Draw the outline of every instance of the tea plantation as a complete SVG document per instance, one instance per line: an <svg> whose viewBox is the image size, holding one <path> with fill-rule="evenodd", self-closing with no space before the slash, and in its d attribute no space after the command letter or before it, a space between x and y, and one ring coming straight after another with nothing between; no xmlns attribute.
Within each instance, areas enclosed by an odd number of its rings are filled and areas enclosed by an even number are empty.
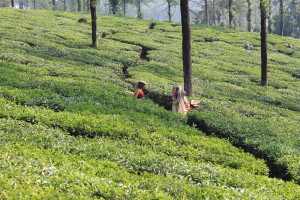
<svg viewBox="0 0 300 200"><path fill-rule="evenodd" d="M47 11L20 10L12 8L0 8L0 179L0 199L230 199L300 199L300 130L300 40L272 35L268 35L269 63L269 87L260 87L260 33L249 33L218 27L192 26L193 63L195 95L189 99L200 100L200 107L194 108L186 117L171 112L171 90L174 85L182 85L181 36L181 24L170 22L156 22L109 16L98 16L99 49L91 48L91 27L90 14ZM126 91L132 91L134 83L139 80L146 80L146 100L135 100ZM254 47L250 51L243 48L247 41ZM87 24L77 23L80 18L89 19ZM287 42L292 42L295 48L291 49L286 48ZM154 29L146 31L153 22Z"/></svg>

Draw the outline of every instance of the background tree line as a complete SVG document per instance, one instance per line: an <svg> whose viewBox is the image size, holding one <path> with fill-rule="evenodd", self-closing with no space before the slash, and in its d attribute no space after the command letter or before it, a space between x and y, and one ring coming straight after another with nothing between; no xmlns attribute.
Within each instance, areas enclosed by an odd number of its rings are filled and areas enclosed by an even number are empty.
<svg viewBox="0 0 300 200"><path fill-rule="evenodd" d="M90 6L90 1L88 0L0 0L0 6L3 7L10 7L14 3L14 7L22 9L46 10L56 10L60 11L79 12L83 11L85 12L89 12Z"/></svg>
<svg viewBox="0 0 300 200"><path fill-rule="evenodd" d="M201 0L203 1L191 0L200 6L195 8L192 12L194 15L193 22L199 24L207 24L214 25L227 26L235 29L239 29L251 31L260 31L260 0ZM269 33L273 33L286 36L291 36L296 38L300 38L300 0L269 0L270 7L268 8L268 12L267 27Z"/></svg>
<svg viewBox="0 0 300 200"><path fill-rule="evenodd" d="M226 26L231 28L252 31L260 32L260 0L189 0L190 6L191 22L197 24L206 24L218 26ZM151 19L162 21L166 20L175 21L180 21L180 10L179 6L180 0L102 0L98 3L97 10L105 14L113 14L147 19L147 15L153 13L153 17ZM291 36L296 38L300 38L300 0L268 0L271 6L269 10L267 22L268 32L286 36ZM10 7L13 3L15 7L22 9L35 9L54 10L74 12L90 12L90 0L0 0L0 7Z"/></svg>

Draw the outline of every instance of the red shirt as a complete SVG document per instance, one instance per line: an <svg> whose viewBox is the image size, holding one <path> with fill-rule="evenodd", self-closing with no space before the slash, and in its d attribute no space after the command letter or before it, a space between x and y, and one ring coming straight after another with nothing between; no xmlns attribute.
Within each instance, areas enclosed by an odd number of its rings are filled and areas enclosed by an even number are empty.
<svg viewBox="0 0 300 200"><path fill-rule="evenodd" d="M143 98L144 98L144 93L142 89L137 89L138 94L137 97L138 99Z"/></svg>

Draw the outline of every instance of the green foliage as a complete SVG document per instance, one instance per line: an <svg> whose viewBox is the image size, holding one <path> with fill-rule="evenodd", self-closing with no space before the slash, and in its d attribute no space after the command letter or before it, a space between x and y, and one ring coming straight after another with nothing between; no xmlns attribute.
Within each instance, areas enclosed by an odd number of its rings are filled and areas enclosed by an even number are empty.
<svg viewBox="0 0 300 200"><path fill-rule="evenodd" d="M98 3L99 3L99 0L90 0L90 4L94 7L96 8Z"/></svg>
<svg viewBox="0 0 300 200"><path fill-rule="evenodd" d="M0 119L1 157L1 181L2 189L1 198L8 199L20 198L24 196L37 199L48 198L81 198L85 199L98 197L115 198L125 197L130 199L151 198L159 198L163 199L182 198L196 199L201 198L214 198L218 196L225 198L259 198L266 197L275 199L279 197L276 192L280 193L283 197L288 199L299 198L296 185L261 176L256 176L251 173L222 168L205 163L186 161L180 158L175 158L151 151L147 146L136 145L125 140L116 141L105 137L91 139L70 137L60 130L47 128L42 125L32 125L20 121Z"/></svg>
<svg viewBox="0 0 300 200"><path fill-rule="evenodd" d="M114 14L116 14L119 10L119 5L121 1L119 0L111 0L109 1L111 6L112 12Z"/></svg>
<svg viewBox="0 0 300 200"><path fill-rule="evenodd" d="M8 9L1 9L0 46L0 169L1 199L96 199L206 199L299 199L300 185L267 177L270 171L263 160L259 159L239 148L232 146L230 142L278 166L282 166L295 182L299 182L299 95L299 49L286 49L285 45L290 39L277 36L269 36L270 58L270 88L262 88L258 85L260 74L259 34L242 32L220 27L192 26L193 56L196 95L192 99L201 99L201 107L193 110L187 117L179 116L154 103L151 99L137 100L126 94L137 80L144 80L148 83L146 87L146 97L153 93L170 96L172 85L182 85L181 28L178 23L157 23L150 35L144 33L152 22L109 16L99 16L100 41L98 50L90 47L90 24L77 24L78 18L89 18L88 14ZM245 42L251 42L253 50L247 51L242 48ZM149 63L140 59L141 51L146 51ZM208 136L195 128L198 127L212 136ZM294 45L300 45L299 40L293 40ZM217 139L217 135L228 139Z"/></svg>
<svg viewBox="0 0 300 200"><path fill-rule="evenodd" d="M269 13L269 9L271 8L270 0L260 0L260 12L264 19L265 17L265 19L268 18Z"/></svg>
<svg viewBox="0 0 300 200"><path fill-rule="evenodd" d="M254 26L253 28L253 9L252 2L251 0L247 0L247 8L248 6L247 14L248 30L249 31L253 30Z"/></svg>
<svg viewBox="0 0 300 200"><path fill-rule="evenodd" d="M11 5L11 1L9 0L2 0L0 3L0 7L10 7Z"/></svg>
<svg viewBox="0 0 300 200"><path fill-rule="evenodd" d="M299 14L298 10L297 10L300 4L300 2L296 0L292 0L287 2L287 5L284 6L283 11L283 20L284 24L283 31L285 36L289 36L293 37L298 38L300 37L299 30L299 21L296 19L299 19ZM280 13L279 13L274 16L275 23L274 21L275 31L275 33L281 35L280 24L281 18Z"/></svg>

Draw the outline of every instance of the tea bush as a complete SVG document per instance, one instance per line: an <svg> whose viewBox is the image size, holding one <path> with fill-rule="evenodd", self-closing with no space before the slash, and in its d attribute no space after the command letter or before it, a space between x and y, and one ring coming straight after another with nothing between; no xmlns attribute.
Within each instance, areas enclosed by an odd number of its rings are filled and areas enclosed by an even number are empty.
<svg viewBox="0 0 300 200"><path fill-rule="evenodd" d="M2 187L1 198L7 199L22 198L33 198L37 199L46 198L93 198L97 197L110 198L127 198L131 199L148 198L159 198L163 199L184 198L190 199L205 198L214 198L218 196L224 198L268 198L277 199L281 198L294 199L299 197L297 192L299 189L297 185L261 176L255 176L248 172L227 169L205 163L199 163L189 162L182 159L163 155L159 153L155 153L146 147L129 143L125 140L112 140L105 137L90 139L78 137L74 138L57 129L47 128L41 124L33 125L20 121L0 119L1 159L1 183Z"/></svg>
<svg viewBox="0 0 300 200"><path fill-rule="evenodd" d="M199 135L196 131L190 130L189 136L185 135L181 136L179 131L164 127L163 124L155 121L146 123L140 122L141 127L136 127L134 122L124 116L119 116L110 114L102 115L97 115L79 114L64 112L54 112L50 110L40 109L14 105L7 102L1 105L2 118L11 118L21 120L32 123L42 123L50 127L59 128L68 132L73 135L79 135L92 137L99 136L106 136L117 139L127 138L132 142L142 145L151 146L155 152L156 151L178 157L182 157L188 160L205 160L209 162L217 163L235 168L239 168L249 170L255 173L267 175L268 171L261 161L256 161L250 156L246 158L245 154L234 148L229 150L230 146L226 142L221 140L209 139ZM222 155L225 148L229 151ZM219 145L213 145L216 141ZM246 159L249 159L249 162L245 163ZM239 162L237 158L242 159ZM210 154L215 154L214 156Z"/></svg>
<svg viewBox="0 0 300 200"><path fill-rule="evenodd" d="M260 88L259 34L241 32L220 27L192 26L193 42L193 56L195 96L189 99L201 99L201 107L193 110L187 117L177 115L152 102L149 98L139 101L126 94L137 80L146 80L146 96L170 96L173 85L182 85L181 36L181 24L170 22L157 22L149 34L144 33L152 22L112 16L99 16L99 49L93 49L90 44L90 24L80 24L76 21L81 18L89 19L89 14L43 11L21 10L1 7L0 22L0 127L1 161L0 174L2 188L0 194L0 199L40 199L49 198L68 199L73 198L184 199L222 198L233 199L299 199L299 185L267 177L270 173L275 176L274 171L279 170L278 178L299 180L299 105L298 48L288 51L284 45L289 39L270 35L269 45L270 51L270 88ZM229 141L264 159L257 159L252 155L231 145ZM254 47L252 51L243 50L244 42L250 42ZM141 53L146 53L148 61L140 59ZM292 40L295 46L300 45L299 40ZM207 136L196 127L212 135ZM212 136L226 137L226 141ZM265 163L274 168L270 172ZM286 173L290 178L281 174Z"/></svg>

